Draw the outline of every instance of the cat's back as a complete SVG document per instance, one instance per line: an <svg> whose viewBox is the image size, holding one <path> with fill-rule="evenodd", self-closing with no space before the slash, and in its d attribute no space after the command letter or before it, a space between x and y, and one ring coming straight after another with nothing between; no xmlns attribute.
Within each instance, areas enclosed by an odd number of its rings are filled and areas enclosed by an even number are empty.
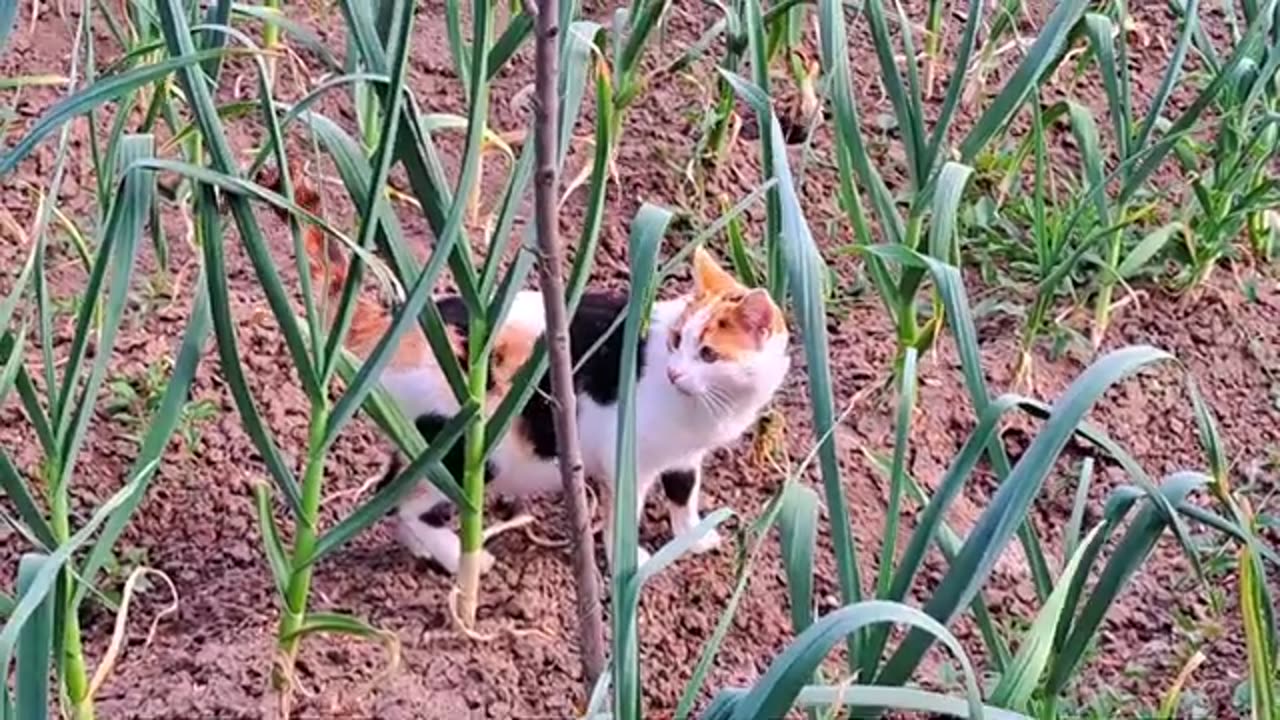
<svg viewBox="0 0 1280 720"><path fill-rule="evenodd" d="M546 327L545 311L541 293L535 290L523 290L516 293L503 324L503 331L516 331L536 335L544 334Z"/></svg>
<svg viewBox="0 0 1280 720"><path fill-rule="evenodd" d="M625 291L607 290L585 292L570 322L571 356L576 369L575 380L579 392L601 406L616 403L620 363L623 351L624 337L623 326L630 296Z"/></svg>
<svg viewBox="0 0 1280 720"><path fill-rule="evenodd" d="M616 404L625 333L624 327L631 300L629 293L618 291L596 291L585 294L570 325L572 351L580 393L602 407ZM665 338L671 326L676 323L688 304L687 297L657 302L652 305L647 329L636 348L636 371L638 377L643 377L650 366L659 364L665 356Z"/></svg>

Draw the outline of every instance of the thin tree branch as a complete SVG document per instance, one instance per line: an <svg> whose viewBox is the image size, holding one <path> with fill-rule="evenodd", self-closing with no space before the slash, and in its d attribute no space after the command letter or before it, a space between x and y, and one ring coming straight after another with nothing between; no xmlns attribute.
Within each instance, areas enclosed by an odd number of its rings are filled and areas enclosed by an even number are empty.
<svg viewBox="0 0 1280 720"><path fill-rule="evenodd" d="M588 697L604 667L605 661L602 611L594 557L594 544L586 497L584 471L577 427L576 406L563 276L563 254L558 235L558 185L557 154L559 102L557 89L559 45L559 0L539 0L536 10L535 89L535 210L539 255L539 281L546 317L547 337L558 457L573 545L573 562L576 579L581 657Z"/></svg>

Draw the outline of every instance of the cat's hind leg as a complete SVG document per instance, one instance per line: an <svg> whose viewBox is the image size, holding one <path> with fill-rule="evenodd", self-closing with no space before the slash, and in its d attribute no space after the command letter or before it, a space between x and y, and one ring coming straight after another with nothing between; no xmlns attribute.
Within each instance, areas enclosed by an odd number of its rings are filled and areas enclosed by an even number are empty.
<svg viewBox="0 0 1280 720"><path fill-rule="evenodd" d="M699 464L691 467L674 468L663 471L660 476L664 492L668 502L669 515L674 535L679 535L695 528L701 521L698 508L702 472ZM694 553L704 553L716 548L721 542L721 537L713 527L708 530L692 544L691 548Z"/></svg>
<svg viewBox="0 0 1280 720"><path fill-rule="evenodd" d="M452 530L453 506L441 491L425 479L420 479L416 488L397 508L398 524L397 534L402 543L416 555L436 562L449 574L456 575L460 564L461 548L460 537ZM415 418L415 426L424 439L432 443L450 419L443 414L425 413ZM452 446L443 459L443 463L457 478L461 477L464 464L463 445L459 442ZM482 574L492 568L495 559L481 547L480 567ZM487 462L484 470L486 484L493 475Z"/></svg>

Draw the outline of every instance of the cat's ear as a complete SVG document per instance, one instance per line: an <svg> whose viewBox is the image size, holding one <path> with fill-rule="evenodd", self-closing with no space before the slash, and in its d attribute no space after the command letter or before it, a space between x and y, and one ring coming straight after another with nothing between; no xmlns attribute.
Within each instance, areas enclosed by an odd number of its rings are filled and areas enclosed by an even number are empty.
<svg viewBox="0 0 1280 720"><path fill-rule="evenodd" d="M766 290L758 288L750 291L740 300L735 309L738 322L742 327L759 339L767 338L779 329L781 319L778 310Z"/></svg>
<svg viewBox="0 0 1280 720"><path fill-rule="evenodd" d="M740 282L721 267L704 247L699 246L694 250L693 261L693 271L696 293L700 296L724 294L741 287Z"/></svg>

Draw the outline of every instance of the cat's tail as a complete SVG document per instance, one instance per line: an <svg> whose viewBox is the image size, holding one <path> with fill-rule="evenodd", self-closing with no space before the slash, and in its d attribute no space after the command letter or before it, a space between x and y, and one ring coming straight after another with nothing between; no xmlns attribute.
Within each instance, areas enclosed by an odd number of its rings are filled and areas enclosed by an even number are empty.
<svg viewBox="0 0 1280 720"><path fill-rule="evenodd" d="M303 221L303 250L307 253L312 293L323 309L321 314L328 319L337 307L348 276L349 264L337 241L328 237L322 229L313 223ZM376 340L389 321L386 308L366 297L357 297L347 338L347 346L358 352L365 350L371 338ZM294 172L294 199L297 206L314 216L320 217L320 195L301 173ZM264 171L261 184L277 192L282 192L283 188L278 171ZM286 219L290 216L287 210L277 208L277 214Z"/></svg>
<svg viewBox="0 0 1280 720"><path fill-rule="evenodd" d="M347 261L335 242L330 241L322 229L311 222L303 222L303 245L309 259L310 275L312 291L318 295L318 299L335 300L339 296L346 281L348 268ZM294 200L297 206L314 216L320 216L320 194L297 173L291 173L294 180ZM261 184L278 193L284 192L280 174L274 171L264 171ZM290 217L288 210L276 207L277 215L286 220Z"/></svg>

